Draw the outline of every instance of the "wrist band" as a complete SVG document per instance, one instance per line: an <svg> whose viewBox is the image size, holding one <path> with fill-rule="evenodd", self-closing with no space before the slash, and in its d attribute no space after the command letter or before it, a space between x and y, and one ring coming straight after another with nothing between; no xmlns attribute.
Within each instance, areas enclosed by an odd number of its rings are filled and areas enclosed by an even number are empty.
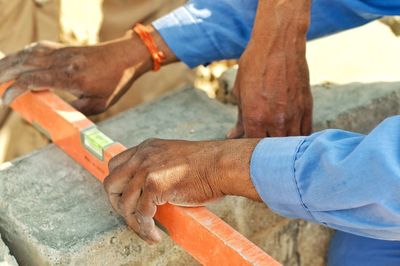
<svg viewBox="0 0 400 266"><path fill-rule="evenodd" d="M134 26L133 30L140 38L141 39L148 50L152 58L153 62L153 71L157 71L160 69L161 65L165 60L166 58L164 53L158 49L153 37L147 27L139 23L138 23Z"/></svg>

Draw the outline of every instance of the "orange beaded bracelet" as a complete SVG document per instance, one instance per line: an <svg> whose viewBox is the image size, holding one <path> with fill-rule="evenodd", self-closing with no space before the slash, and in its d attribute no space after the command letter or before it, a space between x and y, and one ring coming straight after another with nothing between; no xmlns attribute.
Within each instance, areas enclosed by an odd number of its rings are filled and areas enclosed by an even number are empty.
<svg viewBox="0 0 400 266"><path fill-rule="evenodd" d="M153 62L153 71L157 71L160 69L161 65L165 60L166 58L164 53L158 49L153 37L150 32L148 27L145 26L139 23L137 23L133 28L133 30L140 38L141 39L151 55Z"/></svg>

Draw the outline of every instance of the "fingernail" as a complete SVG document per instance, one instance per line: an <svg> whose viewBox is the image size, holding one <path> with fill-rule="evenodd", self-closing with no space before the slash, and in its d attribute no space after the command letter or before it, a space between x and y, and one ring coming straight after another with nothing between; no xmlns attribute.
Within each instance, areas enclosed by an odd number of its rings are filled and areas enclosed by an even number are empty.
<svg viewBox="0 0 400 266"><path fill-rule="evenodd" d="M21 88L18 86L12 85L14 86L9 87L4 93L2 98L3 104L8 105L10 105L15 99L16 98L24 93L26 91L22 88Z"/></svg>
<svg viewBox="0 0 400 266"><path fill-rule="evenodd" d="M161 241L162 239L161 233L160 233L159 229L155 228L153 228L153 230L149 233L149 237L153 243L157 243Z"/></svg>
<svg viewBox="0 0 400 266"><path fill-rule="evenodd" d="M11 101L12 103L13 98L12 87L8 88L4 93L2 99L2 104L6 105L10 105Z"/></svg>

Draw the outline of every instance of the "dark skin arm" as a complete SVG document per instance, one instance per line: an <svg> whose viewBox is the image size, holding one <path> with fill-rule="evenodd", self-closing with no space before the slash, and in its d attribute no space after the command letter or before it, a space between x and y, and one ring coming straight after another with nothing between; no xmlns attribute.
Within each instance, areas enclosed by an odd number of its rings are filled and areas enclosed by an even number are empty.
<svg viewBox="0 0 400 266"><path fill-rule="evenodd" d="M310 17L310 0L260 0L259 2L251 39L240 59L238 73L234 88L234 93L238 101L239 110L237 124L228 134L228 138L253 137L272 137L294 135L307 135L311 133L312 127L312 96L310 91L308 67L305 56L306 46L306 36L308 29Z"/></svg>
<svg viewBox="0 0 400 266"><path fill-rule="evenodd" d="M12 87L8 89L3 98L4 103L8 105L19 95L28 90L39 90L47 87L65 90L75 95L78 99L70 104L87 115L97 114L104 111L113 104L128 90L132 83L142 75L152 69L152 60L145 46L138 36L130 31L125 37L109 42L93 46L66 47L56 43L46 42L31 45L18 53L10 55L0 61L0 83L13 79L17 80ZM160 50L164 52L166 56L165 64L176 62L176 57L163 40L156 30L150 26L154 38Z"/></svg>

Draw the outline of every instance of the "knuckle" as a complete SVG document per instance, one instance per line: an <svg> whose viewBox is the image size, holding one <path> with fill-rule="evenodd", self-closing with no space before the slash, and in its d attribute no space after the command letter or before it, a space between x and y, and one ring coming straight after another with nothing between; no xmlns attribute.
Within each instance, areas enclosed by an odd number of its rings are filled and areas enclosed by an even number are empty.
<svg viewBox="0 0 400 266"><path fill-rule="evenodd" d="M141 149L142 152L146 154L151 152L151 150L159 146L161 142L161 140L156 138L149 138L144 141L139 145Z"/></svg>
<svg viewBox="0 0 400 266"><path fill-rule="evenodd" d="M143 142L147 145L152 146L156 144L158 144L156 143L160 140L156 138L150 138L146 140Z"/></svg>
<svg viewBox="0 0 400 266"><path fill-rule="evenodd" d="M109 160L108 164L108 168L111 173L109 174L112 174L112 171L116 169L117 166L121 165L121 166L127 163L128 163L132 156L130 153L129 155L129 153L131 149L129 149L125 151L121 153L120 153ZM129 156L126 156L127 155Z"/></svg>
<svg viewBox="0 0 400 266"><path fill-rule="evenodd" d="M277 128L280 128L281 126L283 129L289 120L287 114L280 112L276 113L276 114L272 120L272 124Z"/></svg>
<svg viewBox="0 0 400 266"><path fill-rule="evenodd" d="M119 156L116 156L112 158L108 163L108 170L111 171L117 163L118 161L117 157Z"/></svg>
<svg viewBox="0 0 400 266"><path fill-rule="evenodd" d="M54 59L61 64L69 66L72 62L74 58L76 60L80 59L79 54L73 47L64 47L62 48L56 49L56 53L54 53Z"/></svg>
<svg viewBox="0 0 400 266"><path fill-rule="evenodd" d="M34 53L38 54L39 53L43 53L49 50L48 42L46 41L37 41L39 42L35 42L26 46L24 50L29 53Z"/></svg>
<svg viewBox="0 0 400 266"><path fill-rule="evenodd" d="M64 71L67 76L70 77L71 77L78 73L82 68L81 64L79 62L75 61L69 63L66 67Z"/></svg>
<svg viewBox="0 0 400 266"><path fill-rule="evenodd" d="M33 42L35 43L31 43L27 45L24 47L24 51L29 52L31 52L37 49L38 49L38 46L39 48L41 44L39 43L41 42Z"/></svg>
<svg viewBox="0 0 400 266"><path fill-rule="evenodd" d="M81 64L80 66L79 62L75 62L77 61L73 62L69 65L69 69L74 72L78 72L81 68Z"/></svg>
<svg viewBox="0 0 400 266"><path fill-rule="evenodd" d="M256 114L254 115L249 115L245 116L245 120L247 125L253 127L259 127L263 125L264 123L262 117Z"/></svg>
<svg viewBox="0 0 400 266"><path fill-rule="evenodd" d="M33 47L34 49L47 48L47 44L46 46L47 43L44 41L39 41L35 43Z"/></svg>

